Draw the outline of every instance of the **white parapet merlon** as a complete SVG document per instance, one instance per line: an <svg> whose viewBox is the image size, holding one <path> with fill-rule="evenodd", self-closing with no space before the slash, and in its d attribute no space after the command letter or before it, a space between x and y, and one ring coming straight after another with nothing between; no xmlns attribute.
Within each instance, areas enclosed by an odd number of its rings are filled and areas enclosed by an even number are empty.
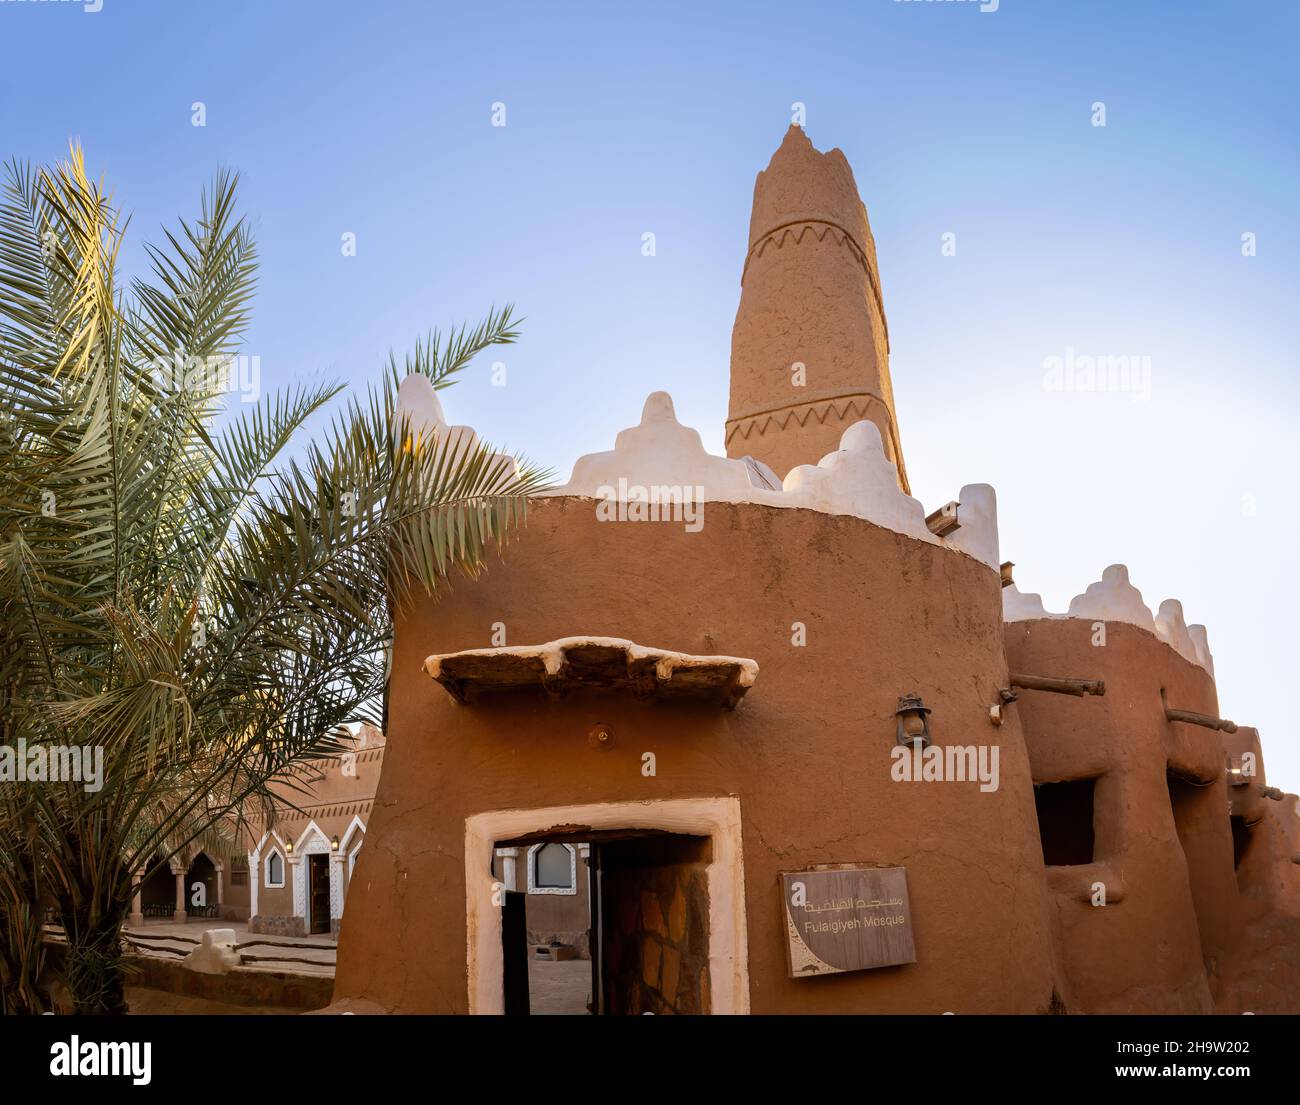
<svg viewBox="0 0 1300 1105"><path fill-rule="evenodd" d="M1002 590L1004 622L1011 622L1049 618L1060 618L1066 615L1048 613L1045 608L1040 595L1036 593L1024 593L1013 583Z"/></svg>
<svg viewBox="0 0 1300 1105"><path fill-rule="evenodd" d="M841 436L840 449L822 458L817 466L796 466L784 479L784 496L776 505L804 507L829 513L851 515L932 544L959 550L997 571L999 564L996 493L989 484L969 484L961 489L958 511L959 527L944 539L932 533L926 523L926 511L918 500L902 492L897 483L897 469L885 455L879 429L874 422L863 420L848 427ZM772 501L754 496L751 501Z"/></svg>
<svg viewBox="0 0 1300 1105"><path fill-rule="evenodd" d="M885 457L879 429L871 421L860 421L848 427L841 436L840 449L823 457L817 466L798 465L785 476L784 491L802 506L827 513L858 516L893 531L927 541L937 541L926 526L924 506L898 488L897 468Z"/></svg>
<svg viewBox="0 0 1300 1105"><path fill-rule="evenodd" d="M459 457L479 447L479 439L474 429L468 426L452 426L447 423L437 392L429 378L421 374L413 373L404 378L399 386L395 415L395 432L401 435L405 429L404 445L409 444L416 449L429 448L436 442L442 442L450 457ZM495 462L514 475L518 475L518 463L514 457L504 454L494 454Z"/></svg>
<svg viewBox="0 0 1300 1105"><path fill-rule="evenodd" d="M1188 627L1185 623L1181 603L1172 599L1164 600L1154 617L1138 589L1130 582L1127 566L1114 563L1105 569L1100 580L1089 585L1083 593L1072 598L1067 614L1052 613L1046 610L1039 595L1022 593L1013 584L1003 590L1004 621L1008 623L1049 618L1071 618L1093 622L1123 622L1147 630L1167 643L1186 659L1202 668L1214 678L1213 660L1209 649L1207 631L1203 625Z"/></svg>
<svg viewBox="0 0 1300 1105"><path fill-rule="evenodd" d="M947 543L965 552L996 570L1001 564L996 492L990 484L963 485L960 492L958 514L959 528L946 539Z"/></svg>
<svg viewBox="0 0 1300 1105"><path fill-rule="evenodd" d="M745 461L708 454L697 431L678 423L672 399L666 392L654 392L645 400L640 425L619 432L612 451L585 455L577 459L569 482L551 494L600 498L621 497L655 488L698 488L704 501L745 502L754 489L750 467Z"/></svg>
<svg viewBox="0 0 1300 1105"><path fill-rule="evenodd" d="M1188 631L1196 651L1197 661L1213 678L1215 673L1213 657L1208 644L1208 635L1207 628L1201 624L1188 625Z"/></svg>
<svg viewBox="0 0 1300 1105"><path fill-rule="evenodd" d="M1104 570L1100 581L1090 584L1083 593L1074 597L1069 606L1068 616L1091 620L1123 622L1139 626L1153 633L1156 629L1154 619L1139 590L1131 584L1127 567L1122 564L1112 564Z"/></svg>
<svg viewBox="0 0 1300 1105"><path fill-rule="evenodd" d="M1155 630L1158 636L1169 644L1181 655L1193 663L1201 664L1201 659L1186 625L1181 602L1174 599L1166 599L1160 604L1155 619Z"/></svg>
<svg viewBox="0 0 1300 1105"><path fill-rule="evenodd" d="M645 402L640 424L618 433L613 450L582 456L575 464L570 481L546 494L620 501L666 501L675 497L697 502L743 502L853 516L922 541L962 551L997 571L999 562L995 490L986 484L973 484L962 488L958 527L948 539L935 536L927 527L924 506L898 488L896 467L886 458L877 426L866 419L850 426L843 432L839 449L823 457L817 465L796 466L781 484L767 466L751 458L730 458L707 453L697 431L679 424L670 395L655 391Z"/></svg>

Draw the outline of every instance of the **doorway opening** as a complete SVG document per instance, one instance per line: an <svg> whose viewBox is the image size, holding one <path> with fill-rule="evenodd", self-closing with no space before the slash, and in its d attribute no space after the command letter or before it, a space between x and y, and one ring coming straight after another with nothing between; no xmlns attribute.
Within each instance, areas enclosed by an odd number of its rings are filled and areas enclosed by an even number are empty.
<svg viewBox="0 0 1300 1105"><path fill-rule="evenodd" d="M546 840L594 847L649 835L689 836L707 841L708 859L704 870L707 905L700 910L708 948L707 983L700 983L711 1014L748 1014L750 1004L741 804L735 795L594 803L486 811L469 815L465 820L466 954L469 1011L474 1014L499 1014L505 1011L505 959L502 881L493 875L494 846L526 847ZM592 996L605 993L603 986L591 986ZM613 1012L608 1003L600 1011Z"/></svg>
<svg viewBox="0 0 1300 1105"><path fill-rule="evenodd" d="M330 907L329 854L309 854L307 858L309 877L308 892L309 934L329 934L331 930Z"/></svg>
<svg viewBox="0 0 1300 1105"><path fill-rule="evenodd" d="M168 863L155 857L153 865L141 885L142 914L145 919L159 919L172 920L176 902L176 878Z"/></svg>
<svg viewBox="0 0 1300 1105"><path fill-rule="evenodd" d="M218 904L217 875L214 863L205 853L200 852L195 858L185 874L184 880L186 913L189 918L216 918L220 916Z"/></svg>
<svg viewBox="0 0 1300 1105"><path fill-rule="evenodd" d="M495 843L493 872L503 885L502 938L504 1008L506 1013L602 1015L708 1013L710 1009L708 868L713 856L709 837L659 831L613 829L576 838L568 836L533 837Z"/></svg>

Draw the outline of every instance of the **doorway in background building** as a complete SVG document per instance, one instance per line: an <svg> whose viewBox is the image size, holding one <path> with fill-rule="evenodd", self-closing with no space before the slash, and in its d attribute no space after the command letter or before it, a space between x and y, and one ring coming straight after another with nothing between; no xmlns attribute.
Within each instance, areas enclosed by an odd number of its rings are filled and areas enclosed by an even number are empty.
<svg viewBox="0 0 1300 1105"><path fill-rule="evenodd" d="M329 934L331 930L330 911L329 856L325 854L312 854L307 857L309 868L309 884L308 888L309 910L309 921L308 930L310 934Z"/></svg>
<svg viewBox="0 0 1300 1105"><path fill-rule="evenodd" d="M188 868L184 878L186 911L189 918L220 918L220 911L218 897L216 868L212 860L204 853L200 852Z"/></svg>
<svg viewBox="0 0 1300 1105"><path fill-rule="evenodd" d="M572 839L563 836L499 842L498 847L517 847L519 856L515 890L507 889L502 920L504 1008L508 1012L543 1014L630 1014L709 1013L710 1003L707 870L712 846L709 838L646 830L611 830ZM565 877L566 859L561 847L572 852L576 877L572 888ZM551 930L571 931L585 925L581 935L559 939Z"/></svg>

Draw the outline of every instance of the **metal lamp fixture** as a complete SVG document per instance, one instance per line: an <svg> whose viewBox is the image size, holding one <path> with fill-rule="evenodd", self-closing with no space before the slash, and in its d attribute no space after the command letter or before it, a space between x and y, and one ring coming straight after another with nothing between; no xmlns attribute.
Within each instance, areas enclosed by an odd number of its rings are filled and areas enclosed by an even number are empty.
<svg viewBox="0 0 1300 1105"><path fill-rule="evenodd" d="M339 837L336 833L332 838L331 843L331 851L338 851L340 847Z"/></svg>
<svg viewBox="0 0 1300 1105"><path fill-rule="evenodd" d="M897 719L897 743L905 745L920 742L921 747L928 747L931 742L931 736L927 717L932 711L926 706L919 695L902 695L898 700Z"/></svg>

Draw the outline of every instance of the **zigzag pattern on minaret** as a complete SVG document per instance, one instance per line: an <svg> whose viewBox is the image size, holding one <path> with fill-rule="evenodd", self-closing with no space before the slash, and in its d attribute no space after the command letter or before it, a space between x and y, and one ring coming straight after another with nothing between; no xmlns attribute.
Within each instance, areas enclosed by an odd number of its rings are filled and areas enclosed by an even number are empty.
<svg viewBox="0 0 1300 1105"><path fill-rule="evenodd" d="M847 246L866 275L873 299L881 317L887 350L889 346L888 324L883 305L882 293L865 251L849 231L835 223L823 220L808 219L793 222L776 227L754 243L747 255L742 270L741 282L743 286L751 261L763 255L770 244L779 250L784 246L788 238L793 238L795 244L800 245L808 232L812 231L818 242L824 241L827 235L834 232L834 241L843 246Z"/></svg>
<svg viewBox="0 0 1300 1105"><path fill-rule="evenodd" d="M868 418L872 407L880 407L888 413L888 408L877 397L869 395L854 395L829 398L758 413L741 419L728 421L725 438L728 444L738 435L742 439L747 439L755 433L762 437L774 423L777 430L784 430L793 419L802 428L812 417L823 426L832 413L839 419L843 419L849 414L855 415L855 421Z"/></svg>

